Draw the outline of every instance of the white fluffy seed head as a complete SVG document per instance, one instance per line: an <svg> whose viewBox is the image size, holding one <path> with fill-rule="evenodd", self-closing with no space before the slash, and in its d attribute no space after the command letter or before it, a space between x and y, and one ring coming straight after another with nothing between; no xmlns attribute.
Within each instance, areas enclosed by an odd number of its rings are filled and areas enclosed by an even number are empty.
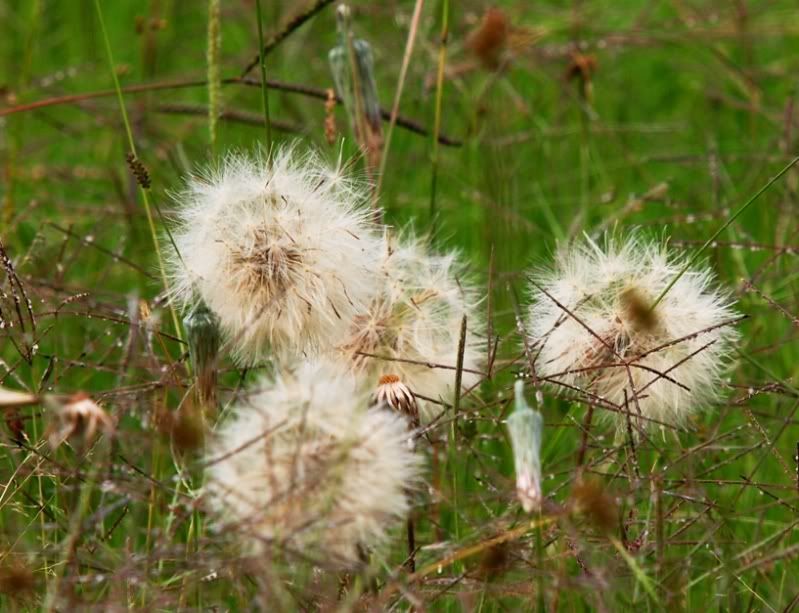
<svg viewBox="0 0 799 613"><path fill-rule="evenodd" d="M382 377L394 375L414 393L438 401L450 402L454 392L462 318L466 315L467 323L463 360L462 389L468 389L480 380L474 371L479 370L485 354L483 319L479 310L479 295L455 253L443 255L430 254L420 240L385 236L383 255L378 268L380 278L378 288L366 312L355 316L347 341L340 346L340 350L367 386L375 389ZM423 420L429 420L444 409L440 404L419 399L420 414Z"/></svg>
<svg viewBox="0 0 799 613"><path fill-rule="evenodd" d="M223 527L233 528L256 553L271 545L339 566L356 566L366 550L382 545L395 522L406 515L409 508L408 493L420 484L421 459L410 450L408 424L401 416L385 409L368 408L369 395L359 389L353 376L323 359L299 363L271 382L263 382L239 408L235 419L223 425L214 440L207 471L207 498Z"/></svg>
<svg viewBox="0 0 799 613"><path fill-rule="evenodd" d="M658 422L680 424L719 395L732 348L739 336L732 325L721 325L736 318L730 297L714 287L714 278L710 269L694 267L681 277L653 311L648 308L683 268L686 259L668 250L663 242L648 240L635 233L626 239L608 235L601 246L588 238L559 253L552 268L533 273L532 298L527 325L529 345L536 360L537 374L608 400L624 411L625 393L629 410L635 416L639 408L644 419L642 425ZM626 415L616 412L619 426L626 425ZM630 363L629 371L623 366L612 366L623 361ZM633 397L633 387L638 397L637 407Z"/></svg>
<svg viewBox="0 0 799 613"><path fill-rule="evenodd" d="M368 220L369 214L363 205L367 194L362 185L325 166L314 153L301 156L288 147L275 153L270 168L263 154L230 153L217 169L209 170L203 176L189 178L185 190L178 195L177 226L173 233L180 257L168 246L172 296L182 307L190 307L199 295L218 317L241 362L252 363L268 354L282 356L311 352L331 344L347 328L350 320L364 305L374 285L374 263L380 252L380 238Z"/></svg>

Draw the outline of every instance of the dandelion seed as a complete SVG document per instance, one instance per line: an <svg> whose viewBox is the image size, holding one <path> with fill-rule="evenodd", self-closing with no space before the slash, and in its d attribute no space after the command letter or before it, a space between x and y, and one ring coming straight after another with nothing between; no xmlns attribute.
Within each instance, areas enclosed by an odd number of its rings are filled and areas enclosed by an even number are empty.
<svg viewBox="0 0 799 613"><path fill-rule="evenodd" d="M369 394L359 390L356 379L328 361L302 362L259 388L240 409L235 420L224 425L216 438L208 463L208 499L223 525L233 528L259 552L267 545L293 550L342 566L357 566L362 550L377 547L387 540L390 527L409 512L408 489L419 486L420 459L407 448L407 425L401 416L383 409L369 407Z"/></svg>
<svg viewBox="0 0 799 613"><path fill-rule="evenodd" d="M181 205L174 237L180 256L173 253L169 264L175 300L184 308L193 306L197 294L217 316L225 333L234 340L236 356L244 363L253 363L268 355L285 356L314 351L333 342L367 301L374 284L374 263L379 253L379 243L362 205L368 196L361 186L338 172L325 168L315 155L300 157L288 148L276 152L270 169L262 155L230 154L219 169L189 180L186 190L178 197Z"/></svg>
<svg viewBox="0 0 799 613"><path fill-rule="evenodd" d="M379 269L381 283L366 312L355 316L347 341L339 348L352 365L355 371L373 386L385 375L395 375L416 394L437 401L448 402L453 396L462 318L465 314L469 323L464 350L462 387L467 389L479 381L478 370L483 360L482 329L482 319L478 310L478 293L466 277L456 255L431 255L418 240L399 241L389 235L385 242L385 250ZM444 409L440 405L417 398L422 419L429 420Z"/></svg>
<svg viewBox="0 0 799 613"><path fill-rule="evenodd" d="M655 309L649 306L682 269L684 259L670 252L665 245L634 235L624 240L609 235L602 246L589 239L559 254L553 268L533 274L532 303L529 310L528 327L530 343L537 355L537 374L553 383L580 387L636 414L639 407L643 418L678 425L719 395L731 350L739 335L730 325L736 316L731 299L723 292L714 288L714 276L708 268L695 268L681 277ZM627 416L618 412L617 426L626 428Z"/></svg>
<svg viewBox="0 0 799 613"><path fill-rule="evenodd" d="M528 406L524 397L524 384L523 380L517 380L514 385L515 405L514 411L507 419L507 426L513 449L516 478L516 486L517 496L525 512L536 511L540 509L542 500L540 451L543 426L543 418L539 412L532 409Z"/></svg>

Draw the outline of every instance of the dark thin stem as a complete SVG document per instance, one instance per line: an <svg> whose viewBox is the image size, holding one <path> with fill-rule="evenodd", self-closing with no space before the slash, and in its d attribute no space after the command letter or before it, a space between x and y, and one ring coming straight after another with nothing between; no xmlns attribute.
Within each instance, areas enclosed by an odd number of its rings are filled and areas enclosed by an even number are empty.
<svg viewBox="0 0 799 613"><path fill-rule="evenodd" d="M442 22L438 58L438 64L436 84L435 109L432 148L431 171L431 188L429 208L429 212L431 227L431 235L435 237L437 221L437 191L439 158L438 137L441 125L444 79L448 34L449 1L445 0L442 3Z"/></svg>
<svg viewBox="0 0 799 613"><path fill-rule="evenodd" d="M267 154L267 161L271 162L272 146L271 124L269 115L268 88L266 76L265 51L263 36L262 13L260 0L256 0L256 5L260 54L259 52L261 79L262 104L265 122Z"/></svg>
<svg viewBox="0 0 799 613"><path fill-rule="evenodd" d="M455 389L453 405L453 412L454 416L452 428L453 438L453 443L456 430L461 394L463 367L467 327L467 318L464 314L461 323L455 379Z"/></svg>
<svg viewBox="0 0 799 613"><path fill-rule="evenodd" d="M736 211L726 221L687 261L683 267L679 272L669 283L655 300L649 308L649 312L653 311L677 282L691 267L694 263L725 229L731 225L752 204L799 161L799 155L793 159L752 196Z"/></svg>
<svg viewBox="0 0 799 613"><path fill-rule="evenodd" d="M94 99L115 96L117 90L109 89L54 97L0 109L0 117L55 106L78 103ZM207 80L183 80L140 84L122 87L121 91L126 94L140 93L207 86ZM287 83L271 79L266 81L268 88L313 98L324 102L328 100L328 93L326 89L299 84ZM426 127L411 119L398 114L396 121L397 126L421 136L427 136L431 133ZM261 87L261 80L236 77L229 77L221 80L221 85L239 85ZM443 146L462 147L462 141L440 134L437 141ZM384 122L391 120L391 112L382 107L380 113ZM336 94L335 99L337 104L343 104L342 98Z"/></svg>
<svg viewBox="0 0 799 613"><path fill-rule="evenodd" d="M416 549L415 540L415 529L413 517L409 516L407 520L407 532L408 552L407 569L412 573L416 571L415 558Z"/></svg>
<svg viewBox="0 0 799 613"><path fill-rule="evenodd" d="M325 7L333 2L333 0L318 0L307 9L292 18L281 31L271 37L267 43L263 45L263 39L259 40L261 47L261 52L252 59L242 72L241 77L246 77L265 56L270 54L278 45L296 30L313 17Z"/></svg>

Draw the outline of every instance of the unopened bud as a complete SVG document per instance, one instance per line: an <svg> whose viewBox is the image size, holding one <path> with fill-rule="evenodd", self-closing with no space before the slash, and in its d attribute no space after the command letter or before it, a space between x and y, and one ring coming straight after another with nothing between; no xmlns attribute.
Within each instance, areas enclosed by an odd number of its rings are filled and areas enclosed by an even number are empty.
<svg viewBox="0 0 799 613"><path fill-rule="evenodd" d="M513 412L507 419L507 426L513 449L516 477L517 496L526 512L536 511L540 509L542 500L541 481L541 467L540 454L543 420L541 413L530 408L527 404L523 395L524 387L523 381L517 380L514 388L515 398L515 407Z"/></svg>
<svg viewBox="0 0 799 613"><path fill-rule="evenodd" d="M189 352L192 368L196 378L198 397L201 405L207 410L213 411L216 407L217 367L217 359L220 342L218 319L214 313L201 301L195 307L183 320L189 347Z"/></svg>
<svg viewBox="0 0 799 613"><path fill-rule="evenodd" d="M370 154L379 153L382 147L382 123L381 112L374 73L374 60L370 44L366 40L354 38L350 29L351 12L348 6L342 4L337 11L337 21L339 33L339 44L329 52L329 60L337 93L342 99L347 112L351 127L359 144Z"/></svg>

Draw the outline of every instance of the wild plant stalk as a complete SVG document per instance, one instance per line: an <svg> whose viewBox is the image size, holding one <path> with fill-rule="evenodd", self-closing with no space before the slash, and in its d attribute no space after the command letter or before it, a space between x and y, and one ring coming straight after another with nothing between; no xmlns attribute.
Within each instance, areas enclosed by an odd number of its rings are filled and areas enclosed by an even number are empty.
<svg viewBox="0 0 799 613"><path fill-rule="evenodd" d="M349 8L342 4L337 13L341 42L345 49L351 82L352 98L353 109L351 115L356 141L364 155L364 164L371 182L375 171L370 140L371 132L368 123L364 93L363 79L369 79L371 75L362 75L353 34L351 29ZM372 204L376 222L381 223L380 209L377 203L377 199L373 197Z"/></svg>
<svg viewBox="0 0 799 613"><path fill-rule="evenodd" d="M432 138L431 173L431 187L429 211L430 225L430 232L432 236L436 236L437 214L437 188L439 157L439 145L438 138L440 133L443 96L443 90L448 38L449 0L443 0L442 5L440 42L439 42L438 65L436 83L435 114Z"/></svg>
<svg viewBox="0 0 799 613"><path fill-rule="evenodd" d="M4 139L0 138L0 153L5 160L5 170L3 178L5 183L2 201L2 212L0 220L3 229L9 228L15 215L14 188L17 164L21 147L21 136L23 132L24 120L15 122L11 125L10 136L7 146ZM41 0L36 0L29 3L30 8L20 70L16 71L16 88L18 95L25 95L25 91L28 87L34 48L34 44L37 40L36 36L41 20Z"/></svg>
<svg viewBox="0 0 799 613"><path fill-rule="evenodd" d="M461 394L462 390L464 355L466 343L467 325L467 316L463 315L461 322L455 378L455 385L449 447L449 467L452 477L452 492L453 516L456 540L460 538L460 533L458 511L458 489L457 470L458 466L457 443L457 422L460 409Z"/></svg>
<svg viewBox="0 0 799 613"><path fill-rule="evenodd" d="M735 211L719 229L689 258L683 267L654 301L649 308L649 312L653 311L673 287L723 231L729 226L769 189L799 161L799 155L793 159L742 205L739 209Z"/></svg>
<svg viewBox="0 0 799 613"><path fill-rule="evenodd" d="M259 61L261 77L262 107L264 116L266 135L267 163L271 163L272 147L272 140L270 116L269 112L268 89L266 74L265 51L263 33L261 2L260 0L256 0L256 7L259 42Z"/></svg>
<svg viewBox="0 0 799 613"><path fill-rule="evenodd" d="M116 71L112 50L99 0L95 0L95 6L102 34L109 66L118 100L120 111L126 132L130 151L134 159L138 161L138 156L118 77ZM147 189L137 181L141 197L144 204L149 228L164 288L168 290L169 286L151 207ZM176 336L182 341L182 333L174 307L170 306L171 315ZM171 234L167 228L167 233L174 247ZM156 209L161 217L160 211L155 204Z"/></svg>
<svg viewBox="0 0 799 613"><path fill-rule="evenodd" d="M220 114L221 98L221 86L219 65L221 41L221 19L220 0L209 0L208 7L207 55L208 97L209 101L208 112L209 134L209 145L213 154L215 150L217 137L217 125Z"/></svg>
<svg viewBox="0 0 799 613"><path fill-rule="evenodd" d="M104 440L97 445L96 456L90 461L91 469L87 479L81 483L76 507L73 511L69 524L69 531L62 545L60 555L60 562L55 566L54 577L49 583L42 607L42 611L49 613L57 609L61 581L65 570L70 567L78 545L79 540L84 531L83 524L84 518L89 508L92 494L102 473L106 468L105 460L108 454L108 442Z"/></svg>
<svg viewBox="0 0 799 613"><path fill-rule="evenodd" d="M399 106L411 57L414 47L420 21L422 8L424 4L424 0L416 0L404 53L397 87L393 103L382 156L374 196L375 201L379 196L385 171L394 127L397 121Z"/></svg>

